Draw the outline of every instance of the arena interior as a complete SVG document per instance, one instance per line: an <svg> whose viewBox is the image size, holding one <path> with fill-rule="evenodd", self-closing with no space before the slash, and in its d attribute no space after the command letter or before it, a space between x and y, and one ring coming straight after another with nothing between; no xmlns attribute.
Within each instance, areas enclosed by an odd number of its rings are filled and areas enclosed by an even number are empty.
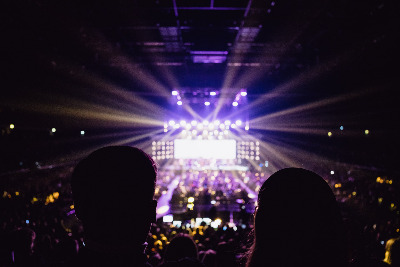
<svg viewBox="0 0 400 267"><path fill-rule="evenodd" d="M216 249L220 241L231 244L238 263L248 247L247 240L253 226L253 216L260 187L271 174L285 167L299 167L314 171L324 178L334 192L347 226L350 262L384 261L386 241L400 236L399 152L398 132L400 128L398 87L399 3L387 0L345 1L320 0L239 0L55 1L38 0L34 1L10 1L2 3L2 85L0 100L0 218L1 266L11 266L9 233L18 228L29 228L35 232L34 252L39 262L45 264L67 260L62 251L72 238L78 248L83 246L82 227L76 217L69 179L75 165L91 152L103 146L124 145L139 147L153 157L159 168L155 197L157 201L157 223L153 224L146 251L153 266L159 264L171 238L179 232L189 233L198 245L199 253Z"/></svg>

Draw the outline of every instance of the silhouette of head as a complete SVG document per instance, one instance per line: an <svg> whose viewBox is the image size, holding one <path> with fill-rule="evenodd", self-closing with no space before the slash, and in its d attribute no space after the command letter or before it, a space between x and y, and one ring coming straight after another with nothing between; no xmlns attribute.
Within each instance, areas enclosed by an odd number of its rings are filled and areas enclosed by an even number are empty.
<svg viewBox="0 0 400 267"><path fill-rule="evenodd" d="M72 189L76 214L82 222L86 238L108 244L112 246L137 245L144 243L148 233L151 222L155 221L156 202L153 198L156 180L157 168L152 158L140 149L127 146L111 146L102 148L92 153L86 158L79 162L72 175Z"/></svg>
<svg viewBox="0 0 400 267"><path fill-rule="evenodd" d="M333 194L328 184L318 175L308 170L297 168L288 168L278 171L265 181L259 192L258 201L258 207L255 214L254 227L255 240L252 253L248 262L250 266L293 266L343 266L345 262L344 236L340 212Z"/></svg>
<svg viewBox="0 0 400 267"><path fill-rule="evenodd" d="M164 261L166 262L173 261L177 261L181 259L188 258L198 259L198 252L196 244L190 236L186 234L179 234L174 237L166 248L166 250L164 254Z"/></svg>

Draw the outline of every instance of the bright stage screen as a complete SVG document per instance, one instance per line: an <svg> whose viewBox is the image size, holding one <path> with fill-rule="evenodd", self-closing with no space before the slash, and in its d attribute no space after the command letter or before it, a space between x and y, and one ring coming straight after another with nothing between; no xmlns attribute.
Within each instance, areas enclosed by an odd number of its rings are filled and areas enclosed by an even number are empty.
<svg viewBox="0 0 400 267"><path fill-rule="evenodd" d="M200 158L207 159L236 159L236 140L200 140L176 139L174 142L174 157L177 159L196 159Z"/></svg>

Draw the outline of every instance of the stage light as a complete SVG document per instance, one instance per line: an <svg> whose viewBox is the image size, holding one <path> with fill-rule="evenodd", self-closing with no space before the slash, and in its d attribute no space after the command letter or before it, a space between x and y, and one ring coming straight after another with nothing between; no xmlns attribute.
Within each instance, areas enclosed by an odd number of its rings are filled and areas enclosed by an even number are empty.
<svg viewBox="0 0 400 267"><path fill-rule="evenodd" d="M181 126L185 126L186 125L186 121L182 120L181 119L180 124Z"/></svg>
<svg viewBox="0 0 400 267"><path fill-rule="evenodd" d="M241 94L241 96L247 96L247 92L246 91L242 91Z"/></svg>
<svg viewBox="0 0 400 267"><path fill-rule="evenodd" d="M369 130L367 128L364 133L366 134L364 135L368 135L369 134Z"/></svg>
<svg viewBox="0 0 400 267"><path fill-rule="evenodd" d="M220 124L219 126L221 130L225 130L225 125L224 124Z"/></svg>
<svg viewBox="0 0 400 267"><path fill-rule="evenodd" d="M178 94L178 91L174 90L173 92L172 90L172 95L175 96L179 95Z"/></svg>
<svg viewBox="0 0 400 267"><path fill-rule="evenodd" d="M186 124L186 129L189 130L193 127L192 126L191 124Z"/></svg>
<svg viewBox="0 0 400 267"><path fill-rule="evenodd" d="M181 106L182 105L182 101L177 101L177 105Z"/></svg>
<svg viewBox="0 0 400 267"><path fill-rule="evenodd" d="M217 93L213 91L211 92L210 93L211 96L215 96L216 94Z"/></svg>
<svg viewBox="0 0 400 267"><path fill-rule="evenodd" d="M345 128L342 126L340 126L340 130L343 130Z"/></svg>
<svg viewBox="0 0 400 267"><path fill-rule="evenodd" d="M57 132L56 131L56 128L52 128L51 131L53 133Z"/></svg>
<svg viewBox="0 0 400 267"><path fill-rule="evenodd" d="M16 128L15 127L15 125L14 124L10 124L9 128L12 129Z"/></svg>
<svg viewBox="0 0 400 267"><path fill-rule="evenodd" d="M220 126L220 121L219 120L215 120L214 123L214 125L218 126L219 124Z"/></svg>
<svg viewBox="0 0 400 267"><path fill-rule="evenodd" d="M242 125L242 121L240 120L236 120L235 124L238 126L241 126Z"/></svg>
<svg viewBox="0 0 400 267"><path fill-rule="evenodd" d="M235 101L231 104L234 106L238 106L238 102L236 101Z"/></svg>
<svg viewBox="0 0 400 267"><path fill-rule="evenodd" d="M231 124L231 121L229 120L227 120L223 123L228 126L229 125Z"/></svg>
<svg viewBox="0 0 400 267"><path fill-rule="evenodd" d="M197 125L197 129L202 130L203 129L203 125L204 124L200 123L198 124Z"/></svg>
<svg viewBox="0 0 400 267"><path fill-rule="evenodd" d="M333 169L331 172L330 170L330 174L333 175L334 173Z"/></svg>
<svg viewBox="0 0 400 267"><path fill-rule="evenodd" d="M170 127L171 126L175 125L175 121L171 120L169 122Z"/></svg>
<svg viewBox="0 0 400 267"><path fill-rule="evenodd" d="M196 130L192 130L192 134L195 135L197 134L197 131Z"/></svg>
<svg viewBox="0 0 400 267"><path fill-rule="evenodd" d="M168 132L168 129L164 129L164 132Z"/></svg>
<svg viewBox="0 0 400 267"><path fill-rule="evenodd" d="M212 123L211 122L208 126L209 129L212 130L214 129L214 124Z"/></svg>
<svg viewBox="0 0 400 267"><path fill-rule="evenodd" d="M180 125L179 124L175 124L174 127L176 129L180 128Z"/></svg>
<svg viewBox="0 0 400 267"><path fill-rule="evenodd" d="M191 120L191 125L194 126L198 125L197 124L197 121L193 120L192 122Z"/></svg>
<svg viewBox="0 0 400 267"><path fill-rule="evenodd" d="M208 131L206 130L204 130L203 133L203 135L208 135Z"/></svg>
<svg viewBox="0 0 400 267"><path fill-rule="evenodd" d="M231 124L231 126L230 127L234 129L235 127L236 129L236 124Z"/></svg>
<svg viewBox="0 0 400 267"><path fill-rule="evenodd" d="M332 132L328 132L328 136L331 137L332 136Z"/></svg>
<svg viewBox="0 0 400 267"><path fill-rule="evenodd" d="M81 136L84 136L85 135L85 131L83 130L80 131Z"/></svg>
<svg viewBox="0 0 400 267"><path fill-rule="evenodd" d="M245 127L246 132L247 131L249 130L249 126L247 124Z"/></svg>
<svg viewBox="0 0 400 267"><path fill-rule="evenodd" d="M211 103L207 101L205 102L204 103L205 106L209 106L210 104Z"/></svg>
<svg viewBox="0 0 400 267"><path fill-rule="evenodd" d="M189 197L188 199L188 203L193 203L194 202L194 198L193 197Z"/></svg>

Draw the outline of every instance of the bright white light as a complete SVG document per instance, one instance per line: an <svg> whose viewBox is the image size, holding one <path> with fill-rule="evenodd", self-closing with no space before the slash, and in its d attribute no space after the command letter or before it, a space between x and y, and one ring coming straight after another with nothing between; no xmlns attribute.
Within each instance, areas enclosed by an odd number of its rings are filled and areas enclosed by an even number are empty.
<svg viewBox="0 0 400 267"><path fill-rule="evenodd" d="M231 104L234 106L238 106L238 102L235 101Z"/></svg>
<svg viewBox="0 0 400 267"><path fill-rule="evenodd" d="M227 120L223 123L228 126L229 125L231 124L231 121L229 120Z"/></svg>
<svg viewBox="0 0 400 267"><path fill-rule="evenodd" d="M190 130L192 126L190 125L192 124L186 124L186 129L189 130Z"/></svg>
<svg viewBox="0 0 400 267"><path fill-rule="evenodd" d="M231 124L230 128L231 127L232 128L236 128L236 124Z"/></svg>
<svg viewBox="0 0 400 267"><path fill-rule="evenodd" d="M192 130L192 135L196 135L197 133L197 131L196 130Z"/></svg>
<svg viewBox="0 0 400 267"><path fill-rule="evenodd" d="M191 120L191 125L194 126L198 125L197 124L197 121L193 120L192 122Z"/></svg>
<svg viewBox="0 0 400 267"><path fill-rule="evenodd" d="M210 104L211 103L207 101L205 102L204 103L205 106L209 106Z"/></svg>
<svg viewBox="0 0 400 267"><path fill-rule="evenodd" d="M177 94L178 96L178 91L174 90L173 92L172 90L172 95L176 96Z"/></svg>
<svg viewBox="0 0 400 267"><path fill-rule="evenodd" d="M218 126L219 124L220 126L220 121L219 120L215 120L214 123L214 125Z"/></svg>
<svg viewBox="0 0 400 267"><path fill-rule="evenodd" d="M249 126L247 124L245 127L246 132L247 131L249 130Z"/></svg>
<svg viewBox="0 0 400 267"><path fill-rule="evenodd" d="M179 159L196 159L200 158L209 159L236 159L236 141L231 139L229 140L195 140L179 139L174 140L174 158Z"/></svg>
<svg viewBox="0 0 400 267"><path fill-rule="evenodd" d="M215 96L216 94L217 93L213 91L211 92L210 93L211 96Z"/></svg>
<svg viewBox="0 0 400 267"><path fill-rule="evenodd" d="M182 105L182 101L177 101L177 105Z"/></svg>
<svg viewBox="0 0 400 267"><path fill-rule="evenodd" d="M188 199L188 203L193 203L194 202L194 198L193 197L189 197Z"/></svg>
<svg viewBox="0 0 400 267"><path fill-rule="evenodd" d="M167 215L163 216L163 222L168 223L173 222L173 215Z"/></svg>
<svg viewBox="0 0 400 267"><path fill-rule="evenodd" d="M246 96L247 94L247 92L246 91L242 91L241 94L241 96Z"/></svg>
<svg viewBox="0 0 400 267"><path fill-rule="evenodd" d="M204 125L208 125L210 123L206 120L204 121L203 122Z"/></svg>
<svg viewBox="0 0 400 267"><path fill-rule="evenodd" d="M9 128L12 129L16 128L15 127L15 125L14 124L10 124Z"/></svg>
<svg viewBox="0 0 400 267"><path fill-rule="evenodd" d="M203 125L204 124L201 123L197 124L197 129L201 130L202 128L203 130Z"/></svg>
<svg viewBox="0 0 400 267"><path fill-rule="evenodd" d="M186 125L186 121L182 120L181 119L180 124L181 126L185 126Z"/></svg>
<svg viewBox="0 0 400 267"><path fill-rule="evenodd" d="M174 127L176 129L180 128L180 125L179 124L175 124Z"/></svg>
<svg viewBox="0 0 400 267"><path fill-rule="evenodd" d="M171 120L169 122L170 127L171 126L175 125L175 121Z"/></svg>
<svg viewBox="0 0 400 267"><path fill-rule="evenodd" d="M51 131L53 133L57 132L56 131L56 128L52 128Z"/></svg>
<svg viewBox="0 0 400 267"><path fill-rule="evenodd" d="M220 124L219 126L221 130L225 130L225 125L224 124Z"/></svg>
<svg viewBox="0 0 400 267"><path fill-rule="evenodd" d="M236 120L235 124L238 126L242 125L242 121L240 120Z"/></svg>
<svg viewBox="0 0 400 267"><path fill-rule="evenodd" d="M85 131L81 130L83 131L80 131L80 133L82 136L85 135Z"/></svg>
<svg viewBox="0 0 400 267"><path fill-rule="evenodd" d="M252 199L256 198L256 195L255 195L251 193L249 193L248 196L251 200Z"/></svg>
<svg viewBox="0 0 400 267"><path fill-rule="evenodd" d="M168 129L164 129L164 132L168 132Z"/></svg>
<svg viewBox="0 0 400 267"><path fill-rule="evenodd" d="M332 176L334 173L333 169L330 173Z"/></svg>

